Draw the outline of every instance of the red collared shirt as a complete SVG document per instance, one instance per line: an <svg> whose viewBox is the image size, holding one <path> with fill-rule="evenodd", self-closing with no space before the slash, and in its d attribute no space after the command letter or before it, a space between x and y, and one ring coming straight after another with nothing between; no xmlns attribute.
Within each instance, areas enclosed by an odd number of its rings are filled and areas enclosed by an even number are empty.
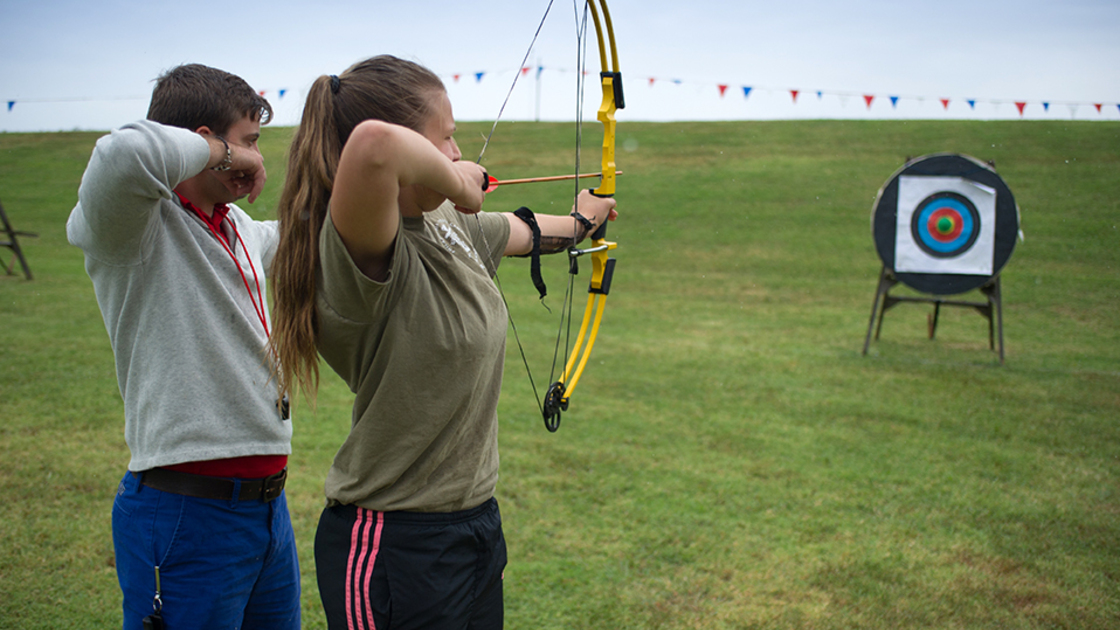
<svg viewBox="0 0 1120 630"><path fill-rule="evenodd" d="M211 215L207 216L204 212L187 199L176 190L174 191L184 208L190 211L201 219L212 231L212 233L219 235L225 240L228 246L230 241L221 227L223 222L226 218L230 210L228 204L216 204Z"/></svg>
<svg viewBox="0 0 1120 630"><path fill-rule="evenodd" d="M164 466L165 469L205 476L247 479L257 479L271 476L283 470L287 466L288 455L257 455L234 458L204 461L188 462L176 465Z"/></svg>

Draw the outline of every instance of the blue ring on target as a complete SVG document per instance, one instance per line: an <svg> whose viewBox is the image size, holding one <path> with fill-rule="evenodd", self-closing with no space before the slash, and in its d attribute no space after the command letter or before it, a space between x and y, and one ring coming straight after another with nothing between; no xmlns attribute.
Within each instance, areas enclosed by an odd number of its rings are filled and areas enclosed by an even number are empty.
<svg viewBox="0 0 1120 630"><path fill-rule="evenodd" d="M965 253L975 244L980 232L980 215L974 204L966 197L955 192L943 191L932 194L918 204L912 215L911 222L911 230L915 243L928 255L937 258L953 258Z"/></svg>

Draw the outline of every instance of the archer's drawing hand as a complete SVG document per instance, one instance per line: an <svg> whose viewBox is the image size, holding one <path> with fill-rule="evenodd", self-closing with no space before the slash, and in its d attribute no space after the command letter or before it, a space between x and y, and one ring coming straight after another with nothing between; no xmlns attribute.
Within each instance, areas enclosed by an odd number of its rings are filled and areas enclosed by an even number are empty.
<svg viewBox="0 0 1120 630"><path fill-rule="evenodd" d="M481 208L485 195L485 191L489 184L488 176L484 168L473 162L459 160L453 163L459 175L462 190L456 195L448 197L459 212L466 214L476 214Z"/></svg>

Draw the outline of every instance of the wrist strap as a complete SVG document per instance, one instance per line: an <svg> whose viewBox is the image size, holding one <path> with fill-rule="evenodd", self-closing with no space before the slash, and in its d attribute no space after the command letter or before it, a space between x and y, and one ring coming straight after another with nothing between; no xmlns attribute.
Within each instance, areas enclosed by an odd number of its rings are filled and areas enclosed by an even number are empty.
<svg viewBox="0 0 1120 630"><path fill-rule="evenodd" d="M595 228L594 223L582 215L578 211L574 211L570 214L586 229L587 233L593 232Z"/></svg>

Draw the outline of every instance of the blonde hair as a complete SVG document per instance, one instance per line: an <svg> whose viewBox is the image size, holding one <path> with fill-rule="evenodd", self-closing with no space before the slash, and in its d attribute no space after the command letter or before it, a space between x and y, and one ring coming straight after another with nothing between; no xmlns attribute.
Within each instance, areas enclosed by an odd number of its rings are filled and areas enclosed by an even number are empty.
<svg viewBox="0 0 1120 630"><path fill-rule="evenodd" d="M388 55L381 55L357 63L338 76L320 75L311 86L300 123L290 147L287 175L278 210L280 229L278 248L271 267L274 301L272 345L279 360L278 381L282 394L294 394L295 385L313 399L319 382L317 343L318 329L316 298L319 265L319 235L326 216L334 180L343 148L354 128L365 120L376 119L404 126L420 132L430 113L433 94L446 91L442 81L429 70L418 64Z"/></svg>

